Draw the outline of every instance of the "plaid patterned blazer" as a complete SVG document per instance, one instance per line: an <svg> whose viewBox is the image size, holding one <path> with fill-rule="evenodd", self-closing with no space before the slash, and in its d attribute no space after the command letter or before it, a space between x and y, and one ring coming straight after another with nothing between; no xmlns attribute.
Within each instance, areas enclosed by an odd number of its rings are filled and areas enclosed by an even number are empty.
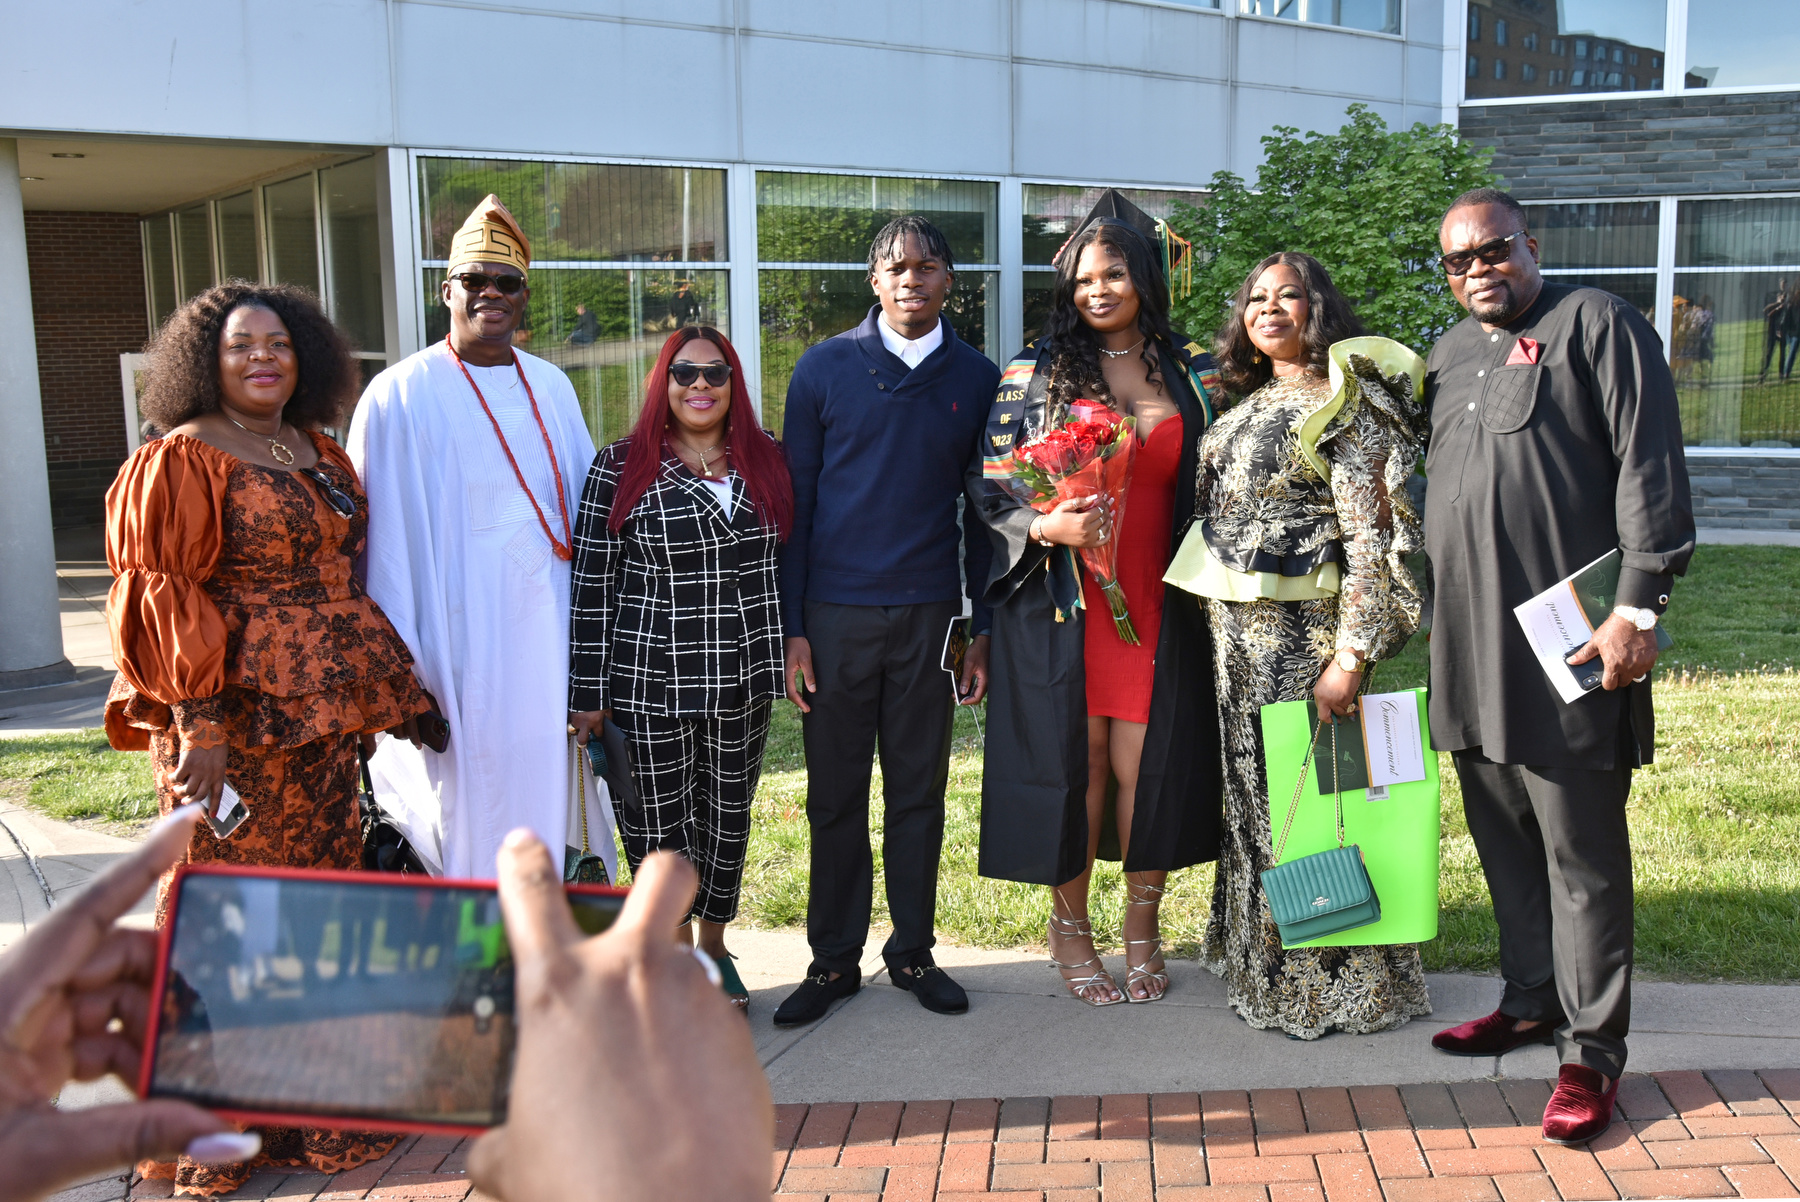
<svg viewBox="0 0 1800 1202"><path fill-rule="evenodd" d="M666 454L658 474L617 534L607 526L629 438L601 449L588 475L575 532L571 614L570 710L610 709L661 716L703 715L736 708L750 701L783 696L783 645L776 571L777 532L761 523L740 479L733 475L734 507L729 522L714 495L676 459Z"/></svg>

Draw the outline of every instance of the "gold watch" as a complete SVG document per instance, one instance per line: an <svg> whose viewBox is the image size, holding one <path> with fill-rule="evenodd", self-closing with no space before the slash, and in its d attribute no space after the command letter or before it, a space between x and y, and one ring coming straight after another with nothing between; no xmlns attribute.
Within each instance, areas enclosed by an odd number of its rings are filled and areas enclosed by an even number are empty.
<svg viewBox="0 0 1800 1202"><path fill-rule="evenodd" d="M1357 656L1355 651L1347 647L1339 649L1334 658L1335 665L1342 671L1353 673L1359 673L1363 670L1364 664Z"/></svg>

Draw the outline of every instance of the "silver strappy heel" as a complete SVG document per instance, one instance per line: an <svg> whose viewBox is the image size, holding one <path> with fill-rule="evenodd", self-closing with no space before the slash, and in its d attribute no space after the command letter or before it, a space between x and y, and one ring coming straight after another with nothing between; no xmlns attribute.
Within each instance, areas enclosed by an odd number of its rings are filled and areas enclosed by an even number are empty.
<svg viewBox="0 0 1800 1202"><path fill-rule="evenodd" d="M1164 996L1170 982L1165 963L1162 969L1151 971L1147 966L1152 962L1161 960L1162 941L1160 933L1153 939L1134 940L1126 939L1127 978L1123 992L1127 1001L1134 1004L1154 1002ZM1147 906L1159 906L1165 892L1165 888L1140 881L1135 882L1126 877L1128 907ZM1143 945L1153 945L1153 951L1138 964L1132 964L1130 948ZM1153 983L1155 992L1141 998L1132 992L1132 986L1140 982Z"/></svg>
<svg viewBox="0 0 1800 1202"><path fill-rule="evenodd" d="M1063 973L1088 971L1088 975L1074 978L1063 976L1064 984L1076 999L1094 1007L1110 1006L1127 1000L1129 995L1119 987L1096 952L1082 962L1067 964L1059 961L1053 948L1049 962ZM1049 921L1048 934L1065 938L1085 936L1092 939L1091 922L1087 919L1064 918L1056 914L1054 906ZM1089 996L1088 991L1101 986L1109 987L1114 996ZM1053 894L1060 900L1060 894L1053 890Z"/></svg>

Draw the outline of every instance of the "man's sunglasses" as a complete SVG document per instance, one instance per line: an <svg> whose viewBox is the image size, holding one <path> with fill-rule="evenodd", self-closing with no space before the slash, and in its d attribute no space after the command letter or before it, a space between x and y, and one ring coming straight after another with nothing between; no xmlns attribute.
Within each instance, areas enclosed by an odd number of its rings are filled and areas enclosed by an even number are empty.
<svg viewBox="0 0 1800 1202"><path fill-rule="evenodd" d="M671 365L670 376L677 385L683 387L692 386L702 375L708 385L716 388L724 386L731 379L731 367L726 363L702 365L687 361L676 361Z"/></svg>
<svg viewBox="0 0 1800 1202"><path fill-rule="evenodd" d="M477 294L484 291L491 285L504 295L515 295L526 286L526 279L521 275L493 275L477 272L464 272L447 277L461 283L466 291Z"/></svg>
<svg viewBox="0 0 1800 1202"><path fill-rule="evenodd" d="M1469 250L1449 252L1441 256L1439 261L1448 275L1458 277L1465 275L1477 257L1488 266L1496 266L1509 260L1513 252L1512 242L1527 236L1526 231L1519 231L1504 237L1495 239Z"/></svg>
<svg viewBox="0 0 1800 1202"><path fill-rule="evenodd" d="M326 475L315 468L299 469L300 474L313 481L320 489L328 505L341 516L347 519L353 518L356 512L356 504L354 496L338 488Z"/></svg>

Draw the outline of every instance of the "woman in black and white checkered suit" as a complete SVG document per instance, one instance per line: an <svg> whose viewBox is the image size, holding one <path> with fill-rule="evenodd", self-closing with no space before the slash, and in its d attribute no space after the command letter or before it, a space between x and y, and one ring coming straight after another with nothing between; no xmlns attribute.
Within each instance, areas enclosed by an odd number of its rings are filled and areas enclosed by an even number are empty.
<svg viewBox="0 0 1800 1202"><path fill-rule="evenodd" d="M646 402L632 434L600 450L588 476L575 533L571 640L570 722L583 744L609 715L628 741L639 805L619 805L618 824L633 871L651 850L677 850L695 865L701 883L690 915L700 948L717 960L733 1003L747 1009L748 998L724 945L725 927L736 915L754 797L774 699L783 696L783 656L777 580L777 547L792 526L791 484L780 448L735 395L742 368L730 343L711 327L685 327L670 336L646 381Z"/></svg>

